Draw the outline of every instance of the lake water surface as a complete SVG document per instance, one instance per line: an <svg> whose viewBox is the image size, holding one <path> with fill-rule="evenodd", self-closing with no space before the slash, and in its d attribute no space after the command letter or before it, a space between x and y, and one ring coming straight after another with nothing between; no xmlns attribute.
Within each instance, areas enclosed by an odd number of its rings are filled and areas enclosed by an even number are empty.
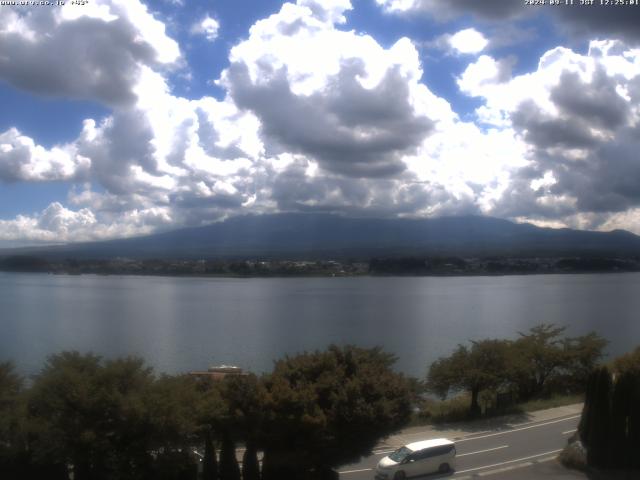
<svg viewBox="0 0 640 480"><path fill-rule="evenodd" d="M273 360L287 354L323 348L332 343L369 347L379 345L398 356L397 370L423 377L431 361L450 353L457 344L471 339L510 338L542 322L567 326L569 335L580 335L593 330L611 341L606 351L615 356L640 345L640 274L505 276L501 277L301 278L255 278L251 279L108 276L74 276L0 273L0 360L12 360L22 374L37 373L47 355L65 350L89 351L109 357L132 354L144 357L158 371L172 373L205 368L212 364L235 364L256 372L270 371Z"/></svg>

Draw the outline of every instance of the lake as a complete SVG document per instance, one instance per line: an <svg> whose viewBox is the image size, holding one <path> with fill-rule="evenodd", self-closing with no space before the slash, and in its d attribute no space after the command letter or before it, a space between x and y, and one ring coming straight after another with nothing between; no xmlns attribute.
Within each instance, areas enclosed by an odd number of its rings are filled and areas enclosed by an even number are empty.
<svg viewBox="0 0 640 480"><path fill-rule="evenodd" d="M140 355L159 372L175 373L204 368L214 364L235 364L258 373L270 370L274 360L287 354L323 348L332 343L369 347L379 345L398 356L396 370L423 377L431 361L450 353L457 344L471 339L510 338L542 322L567 326L568 335L581 335L593 330L609 340L608 353L615 356L640 345L640 273L474 277L238 278L198 278L24 274L0 273L0 360L12 360L21 374L37 373L48 354L72 349L107 356Z"/></svg>

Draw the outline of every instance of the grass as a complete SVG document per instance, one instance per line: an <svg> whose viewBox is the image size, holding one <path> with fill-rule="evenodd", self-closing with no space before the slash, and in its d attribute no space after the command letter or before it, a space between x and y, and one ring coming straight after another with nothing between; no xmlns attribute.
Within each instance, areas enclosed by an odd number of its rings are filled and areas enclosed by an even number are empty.
<svg viewBox="0 0 640 480"><path fill-rule="evenodd" d="M572 395L556 395L548 398L536 399L517 405L521 412L529 412L564 406L584 402L584 394L574 394Z"/></svg>
<svg viewBox="0 0 640 480"><path fill-rule="evenodd" d="M459 422L470 420L469 412L470 396L465 393L452 398L440 401L428 398L424 400L419 412L415 413L410 423L411 426ZM516 404L506 409L498 410L486 410L481 418L488 418L500 416L508 414L525 413L584 402L584 395L574 394L572 395L554 395L547 398L536 399L521 403Z"/></svg>

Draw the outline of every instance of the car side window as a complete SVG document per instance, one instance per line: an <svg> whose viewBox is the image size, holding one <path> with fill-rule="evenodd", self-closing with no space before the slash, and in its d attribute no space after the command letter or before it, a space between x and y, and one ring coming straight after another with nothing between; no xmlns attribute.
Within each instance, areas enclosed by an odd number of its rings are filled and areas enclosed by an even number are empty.
<svg viewBox="0 0 640 480"><path fill-rule="evenodd" d="M429 453L429 451L430 450L426 449L414 453L413 455L415 460L417 461L422 460L428 457Z"/></svg>

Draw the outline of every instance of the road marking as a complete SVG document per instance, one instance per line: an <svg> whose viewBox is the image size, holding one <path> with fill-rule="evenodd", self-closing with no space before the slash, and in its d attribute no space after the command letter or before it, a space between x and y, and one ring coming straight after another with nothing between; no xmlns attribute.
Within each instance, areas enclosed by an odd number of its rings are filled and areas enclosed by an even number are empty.
<svg viewBox="0 0 640 480"><path fill-rule="evenodd" d="M562 432L562 435L564 435L576 432L577 430L578 429L573 429L571 430L567 430L569 431Z"/></svg>
<svg viewBox="0 0 640 480"><path fill-rule="evenodd" d="M508 448L508 445L502 445L504 446L500 446L483 450L479 451L462 454L457 454L456 457L460 457L472 455L482 453L493 451L501 449Z"/></svg>
<svg viewBox="0 0 640 480"><path fill-rule="evenodd" d="M480 439L501 435L507 434L511 433L544 426L557 423L574 419L578 418L582 415L577 415L561 419L533 425L503 431L480 436L473 437L469 438L465 438L456 442L458 443Z"/></svg>
<svg viewBox="0 0 640 480"><path fill-rule="evenodd" d="M530 456L498 463L479 467L475 467L470 469L456 471L457 474L468 473L468 472L497 467L508 464L512 463L525 461L530 459L547 455L551 455L559 452L563 449L559 449L557 450L551 451L538 454Z"/></svg>
<svg viewBox="0 0 640 480"><path fill-rule="evenodd" d="M346 474L362 472L374 470L371 468L367 468L365 469L361 469L344 471L340 471L337 473L342 474Z"/></svg>

